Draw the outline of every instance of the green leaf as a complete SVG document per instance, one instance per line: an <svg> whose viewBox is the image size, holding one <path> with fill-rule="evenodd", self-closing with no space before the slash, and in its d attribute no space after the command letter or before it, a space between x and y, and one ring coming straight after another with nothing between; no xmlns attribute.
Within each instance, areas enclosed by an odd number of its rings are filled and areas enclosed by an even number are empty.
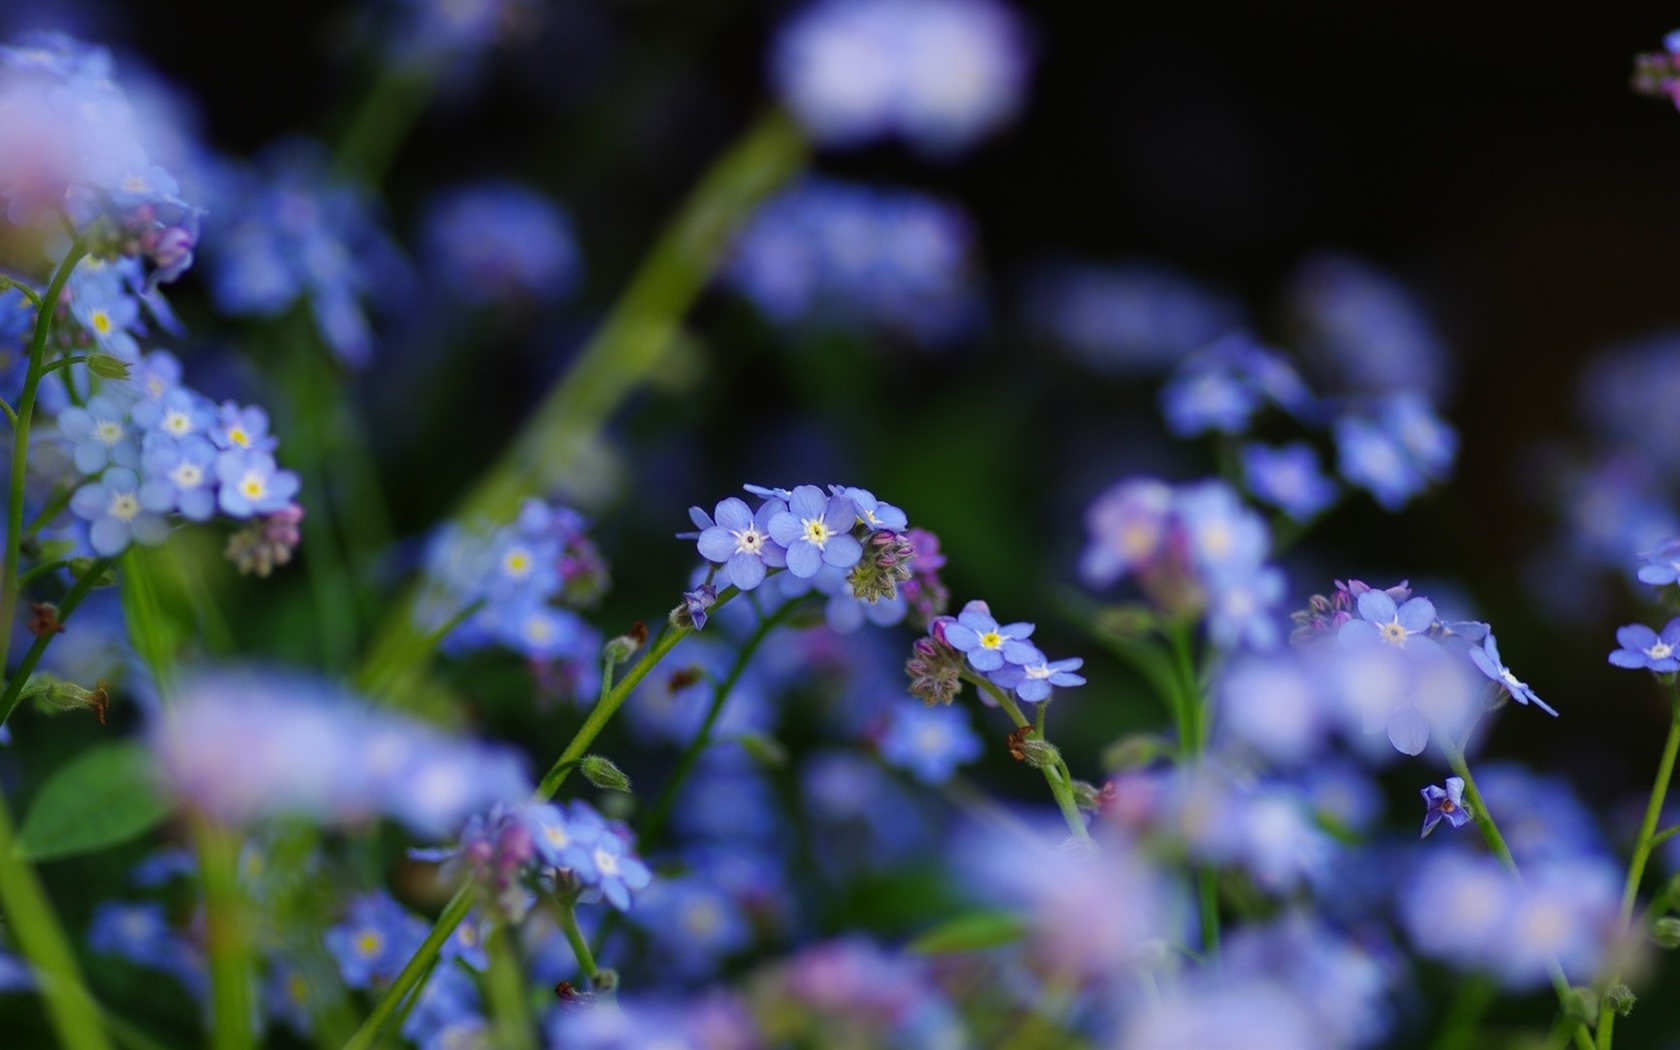
<svg viewBox="0 0 1680 1050"><path fill-rule="evenodd" d="M1019 940L1026 932L1026 925L1019 916L1009 912L991 910L967 913L949 920L915 938L907 947L913 953L928 955L973 951L1002 946Z"/></svg>
<svg viewBox="0 0 1680 1050"><path fill-rule="evenodd" d="M161 822L171 809L155 785L150 755L143 746L133 741L96 745L58 769L38 791L20 828L16 850L23 858L36 861L61 858L98 851L137 838Z"/></svg>

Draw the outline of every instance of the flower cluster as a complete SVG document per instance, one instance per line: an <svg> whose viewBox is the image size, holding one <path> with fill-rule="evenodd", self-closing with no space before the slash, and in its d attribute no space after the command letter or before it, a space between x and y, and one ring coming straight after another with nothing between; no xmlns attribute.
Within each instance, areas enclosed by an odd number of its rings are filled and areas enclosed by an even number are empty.
<svg viewBox="0 0 1680 1050"><path fill-rule="evenodd" d="M1632 86L1635 91L1648 96L1666 98L1680 108L1680 29L1664 37L1664 51L1641 53L1635 56L1635 65L1632 77Z"/></svg>
<svg viewBox="0 0 1680 1050"><path fill-rule="evenodd" d="M143 143L146 130L114 78L110 54L59 33L35 33L0 49L0 199L5 206L4 240L25 236L43 241L52 256L61 255L63 225L66 221L96 259L140 259L147 270L146 286L174 279L191 264L199 230L199 210L180 198L175 177L152 161Z"/></svg>
<svg viewBox="0 0 1680 1050"><path fill-rule="evenodd" d="M586 531L586 520L566 506L528 499L513 522L496 529L448 526L432 538L425 560L426 589L416 614L430 630L453 624L443 643L447 651L464 652L487 648L506 648L522 655L540 668L569 668L572 680L564 694L590 699L602 643L598 632L574 610L594 605L609 586L606 564Z"/></svg>
<svg viewBox="0 0 1680 1050"><path fill-rule="evenodd" d="M1223 733L1273 761L1293 765L1313 758L1334 729L1356 742L1361 735L1386 731L1390 744L1401 753L1419 755L1433 737L1458 748L1484 709L1506 697L1557 714L1504 665L1489 625L1475 621L1442 621L1430 599L1414 595L1405 583L1381 591L1356 580L1338 583L1333 597L1313 596L1307 609L1295 613L1294 651L1245 658L1230 665L1216 689Z"/></svg>
<svg viewBox="0 0 1680 1050"><path fill-rule="evenodd" d="M582 799L563 805L548 803L500 804L468 821L455 848L413 851L416 858L467 867L477 884L505 917L518 922L530 908L530 881L540 878L551 891L605 901L622 912L631 908L631 892L646 889L652 880L650 869L633 853L633 834L622 822L607 820Z"/></svg>
<svg viewBox="0 0 1680 1050"><path fill-rule="evenodd" d="M1100 589L1127 578L1136 580L1153 605L1172 616L1207 615L1209 635L1223 648L1272 649L1280 639L1272 609L1283 597L1284 580L1280 571L1267 563L1270 540L1265 523L1222 481L1175 487L1153 478L1134 478L1116 484L1093 501L1085 516L1089 540L1080 563L1080 574L1088 585Z"/></svg>
<svg viewBox="0 0 1680 1050"><path fill-rule="evenodd" d="M300 302L307 305L323 343L345 364L356 368L368 364L375 340L361 300L371 295L395 297L407 286L406 266L379 221L372 200L355 184L327 179L328 156L316 143L293 139L270 148L252 169L227 163L212 179L211 208L221 219L221 232L208 246L212 295L219 309L231 315L276 318Z"/></svg>
<svg viewBox="0 0 1680 1050"><path fill-rule="evenodd" d="M771 56L771 74L781 98L816 141L843 148L894 135L933 155L961 150L1012 116L1022 103L1030 67L1024 30L1014 13L996 0L950 0L933 4L911 0L819 0L798 15L778 35Z"/></svg>
<svg viewBox="0 0 1680 1050"><path fill-rule="evenodd" d="M64 408L57 416L57 428L77 472L86 478L70 501L71 512L88 523L91 547L100 555L117 555L131 543L156 544L167 538L170 514L201 523L220 513L233 519L285 520L292 531L269 545L267 564L285 561L296 542L295 527L302 510L293 502L300 485L295 473L279 468L272 454L278 440L268 432L268 415L261 408L228 401L218 406L180 381L180 366L170 354L156 350L135 363L135 382L109 382L83 404Z"/></svg>
<svg viewBox="0 0 1680 1050"><path fill-rule="evenodd" d="M929 636L917 640L905 670L911 681L910 692L928 705L952 703L964 675L983 678L997 689L1012 691L1021 702L1036 703L1050 699L1054 687L1073 687L1085 684L1085 678L1075 673L1083 664L1081 657L1051 661L1029 641L1036 627L1029 623L998 624L985 601L968 601L957 617L939 616L929 626Z"/></svg>
<svg viewBox="0 0 1680 1050"><path fill-rule="evenodd" d="M982 309L974 287L973 258L976 235L966 214L954 205L923 194L810 178L777 195L759 208L737 240L721 278L777 326L853 329L886 332L926 347L942 347L971 330Z"/></svg>
<svg viewBox="0 0 1680 1050"><path fill-rule="evenodd" d="M827 490L807 484L790 490L749 485L744 487L760 501L756 509L735 496L718 502L711 515L696 505L688 513L700 532L681 535L696 540L699 553L713 566L707 578L678 611L695 628L704 626L706 611L717 596L709 581L720 578L742 591L756 590L774 570L785 570L778 583L784 599L815 591L827 597L826 616L831 627L840 632L855 631L867 622L885 626L900 622L913 610L921 623L943 611L946 593L936 574L943 562L934 534L909 528L906 513L862 488L830 485Z"/></svg>

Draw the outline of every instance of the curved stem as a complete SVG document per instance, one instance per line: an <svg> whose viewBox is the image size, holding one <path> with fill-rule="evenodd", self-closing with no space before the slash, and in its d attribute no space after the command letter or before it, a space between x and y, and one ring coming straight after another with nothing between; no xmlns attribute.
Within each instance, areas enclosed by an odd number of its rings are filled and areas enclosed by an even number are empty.
<svg viewBox="0 0 1680 1050"><path fill-rule="evenodd" d="M1465 797L1471 808L1472 816L1485 841L1501 863L1520 884L1522 879L1520 870L1489 809L1480 793L1460 746L1456 742L1442 741L1442 748L1454 773L1464 780ZM1548 959L1547 969L1554 992L1563 1011L1563 1022L1573 1028L1573 1038L1579 1050L1593 1050L1593 1041L1584 1026L1569 1016L1570 984L1555 956Z"/></svg>
<svg viewBox="0 0 1680 1050"><path fill-rule="evenodd" d="M22 689L56 633L50 631L37 636L26 653L17 670L7 681L4 692L0 694L0 728L4 725L19 702ZM60 624L65 623L99 579L107 573L114 562L115 558L101 558L92 563L86 572L76 580L59 604L58 617Z"/></svg>
<svg viewBox="0 0 1680 1050"><path fill-rule="evenodd" d="M1040 769L1049 787L1061 814L1073 838L1081 842L1090 842L1090 835L1073 793L1071 778L1064 778L1058 774L1055 763L1045 763ZM1009 694L987 678L964 670L963 677L988 693L1009 716L1018 729L1030 729L1039 740L1049 743L1024 715Z"/></svg>
<svg viewBox="0 0 1680 1050"><path fill-rule="evenodd" d="M1657 826L1673 774L1677 754L1680 750L1680 687L1670 674L1667 681L1670 705L1670 726L1641 827L1630 862L1619 913L1619 928L1626 932L1632 920L1639 888L1650 854L1659 841L1673 833L1675 828L1658 835ZM1600 1007L1596 1047L1600 1050L1609 1050L1612 1045L1615 1012L1606 995ZM1618 972L1606 985L1606 989L1622 980Z"/></svg>
<svg viewBox="0 0 1680 1050"><path fill-rule="evenodd" d="M88 249L78 241L73 242L40 301L24 383L16 411L3 559L0 563L0 673L8 664L10 636L15 618L18 594L18 570L23 529L24 494L31 423L35 401L43 370L43 359L57 303L69 277Z"/></svg>
<svg viewBox="0 0 1680 1050"><path fill-rule="evenodd" d="M617 684L597 704L535 790L532 801L551 800L592 743L633 690L682 639L693 633L692 629L668 626ZM430 966L448 937L466 916L472 904L473 886L465 882L446 906L429 933L347 1045L345 1050L366 1050L374 1044L388 1019ZM719 593L716 606L721 607L740 593L732 586Z"/></svg>
<svg viewBox="0 0 1680 1050"><path fill-rule="evenodd" d="M749 662L767 636L777 627L787 622L798 609L807 604L809 595L787 601L769 616L762 619L742 645L729 671L714 687L712 701L699 730L686 748L639 831L638 842L642 852L662 832L680 788L703 752L711 743L712 732L730 695Z"/></svg>
<svg viewBox="0 0 1680 1050"><path fill-rule="evenodd" d="M506 922L498 922L487 939L486 947L490 965L487 977L487 997L490 1001L495 1045L513 1050L532 1050L535 1045L523 971L514 947L512 929Z"/></svg>
<svg viewBox="0 0 1680 1050"><path fill-rule="evenodd" d="M559 919L560 927L573 952L583 976L592 986L599 971L587 938L583 935L575 914L576 897L562 901Z"/></svg>

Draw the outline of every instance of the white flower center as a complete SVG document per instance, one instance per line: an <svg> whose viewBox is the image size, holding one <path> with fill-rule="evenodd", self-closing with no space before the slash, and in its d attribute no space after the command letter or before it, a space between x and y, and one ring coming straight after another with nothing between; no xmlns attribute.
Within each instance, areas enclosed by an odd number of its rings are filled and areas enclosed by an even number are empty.
<svg viewBox="0 0 1680 1050"><path fill-rule="evenodd" d="M195 488L201 485L204 480L203 470L197 465L189 462L182 462L170 472L170 477L177 487L184 489Z"/></svg>
<svg viewBox="0 0 1680 1050"><path fill-rule="evenodd" d="M107 445L115 445L123 439L123 429L120 423L112 420L101 420L96 424L93 432L95 439Z"/></svg>
<svg viewBox="0 0 1680 1050"><path fill-rule="evenodd" d="M112 517L125 522L132 520L140 512L141 507L137 498L133 493L114 493L111 498L107 513Z"/></svg>
<svg viewBox="0 0 1680 1050"><path fill-rule="evenodd" d="M829 540L831 533L822 518L803 519L804 540L819 548L823 548Z"/></svg>
<svg viewBox="0 0 1680 1050"><path fill-rule="evenodd" d="M735 534L737 551L751 555L759 555L767 537L754 526L748 526L747 528Z"/></svg>
<svg viewBox="0 0 1680 1050"><path fill-rule="evenodd" d="M1670 657L1673 653L1673 647L1669 644L1663 641L1659 640L1652 646L1645 650L1646 654L1653 659L1664 659Z"/></svg>
<svg viewBox="0 0 1680 1050"><path fill-rule="evenodd" d="M619 873L618 859L604 848L598 847L594 852L594 858L597 869L603 878L616 877Z"/></svg>

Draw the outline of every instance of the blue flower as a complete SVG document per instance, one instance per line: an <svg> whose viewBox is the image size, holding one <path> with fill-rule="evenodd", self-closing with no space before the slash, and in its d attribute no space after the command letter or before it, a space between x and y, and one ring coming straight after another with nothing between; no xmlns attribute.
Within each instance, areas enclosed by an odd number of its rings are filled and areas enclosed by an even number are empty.
<svg viewBox="0 0 1680 1050"><path fill-rule="evenodd" d="M618 911L629 911L631 904L631 892L645 889L652 881L651 870L631 852L629 830L615 822L590 845L589 852L596 878L587 881Z"/></svg>
<svg viewBox="0 0 1680 1050"><path fill-rule="evenodd" d="M1340 386L1368 395L1397 390L1419 390L1438 397L1445 393L1451 379L1449 351L1413 293L1394 278L1356 257L1322 253L1302 263L1290 280L1290 309L1303 322L1302 349L1338 377Z"/></svg>
<svg viewBox="0 0 1680 1050"><path fill-rule="evenodd" d="M220 408L218 416L209 431L209 437L218 449L263 452L272 452L277 445L277 438L268 433L269 420L266 412L259 406L242 407L232 401L225 401Z"/></svg>
<svg viewBox="0 0 1680 1050"><path fill-rule="evenodd" d="M698 539L699 553L710 561L725 565L724 571L730 582L742 591L751 591L762 582L769 568L785 567L788 563L788 552L770 536L770 525L775 515L788 513L787 505L776 499L766 500L754 514L741 499L730 497L716 504L716 524L703 529Z"/></svg>
<svg viewBox="0 0 1680 1050"><path fill-rule="evenodd" d="M427 925L382 890L352 898L345 919L327 930L324 935L325 946L337 962L342 980L350 988L369 989L390 984L426 937Z"/></svg>
<svg viewBox="0 0 1680 1050"><path fill-rule="evenodd" d="M182 386L176 386L164 391L158 399L143 398L134 404L132 411L133 422L143 430L176 439L208 433L215 419L210 403L195 391ZM152 439L153 433L147 433L145 438Z"/></svg>
<svg viewBox="0 0 1680 1050"><path fill-rule="evenodd" d="M688 979L711 976L723 958L752 944L752 928L740 905L705 875L688 874L660 880L638 899L635 922L645 932L661 956L668 957L677 972Z"/></svg>
<svg viewBox="0 0 1680 1050"><path fill-rule="evenodd" d="M941 619L943 640L956 650L965 654L971 667L980 672L992 672L1001 669L1006 662L1020 666L1041 659L1043 654L1024 640L1032 636L1034 624L1021 622L1000 626L990 613L988 604L983 601L975 600L967 603L955 620Z"/></svg>
<svg viewBox="0 0 1680 1050"><path fill-rule="evenodd" d="M146 510L161 514L177 510L191 521L206 521L214 514L216 507L214 484L216 476L215 462L218 454L208 440L197 435L179 441L168 439L154 440L141 455L143 480L139 490L140 502Z"/></svg>
<svg viewBox="0 0 1680 1050"><path fill-rule="evenodd" d="M1092 587L1105 587L1132 573L1145 570L1159 558L1166 548L1174 496L1172 488L1165 483L1151 478L1138 478L1119 482L1099 495L1086 511L1085 520L1090 541L1081 558L1079 571L1083 580Z"/></svg>
<svg viewBox="0 0 1680 1050"><path fill-rule="evenodd" d="M966 713L954 707L929 707L914 701L906 700L893 707L887 728L880 738L878 744L882 759L891 765L909 772L925 785L940 785L950 780L958 766L977 760L983 752L982 743L969 724Z"/></svg>
<svg viewBox="0 0 1680 1050"><path fill-rule="evenodd" d="M242 518L279 511L288 506L299 489L299 479L295 473L278 468L272 456L267 453L237 449L219 453L214 464L219 483L218 502L223 511L231 516Z"/></svg>
<svg viewBox="0 0 1680 1050"><path fill-rule="evenodd" d="M563 210L544 195L513 181L486 181L446 192L429 203L424 228L425 257L436 267L444 292L472 305L554 302L571 291L580 278L581 260L571 222Z"/></svg>
<svg viewBox="0 0 1680 1050"><path fill-rule="evenodd" d="M90 542L96 552L104 556L114 556L124 550L132 541L147 545L158 545L168 537L168 523L160 514L146 509L141 500L139 479L135 472L124 467L111 467L98 479L78 489L70 501L71 512L91 523Z"/></svg>
<svg viewBox="0 0 1680 1050"><path fill-rule="evenodd" d="M131 435L127 417L127 406L110 395L100 394L89 399L85 408L71 407L59 412L58 423L61 433L74 444L74 457L77 468L84 474L96 474L110 463L130 468L138 463L139 449Z"/></svg>
<svg viewBox="0 0 1680 1050"><path fill-rule="evenodd" d="M1036 703L1048 699L1053 687L1075 687L1085 684L1086 678L1075 673L1083 664L1082 658L1071 658L1049 662L1040 653L1038 658L1021 665L1007 664L990 674L991 680L1002 688L1013 689L1022 702Z"/></svg>
<svg viewBox="0 0 1680 1050"><path fill-rule="evenodd" d="M862 546L849 532L858 515L851 500L841 496L825 496L817 486L805 485L794 489L787 509L774 512L768 523L771 538L786 549L787 568L792 575L804 579L814 576L824 564L843 569L850 568L862 557Z"/></svg>
<svg viewBox="0 0 1680 1050"><path fill-rule="evenodd" d="M907 514L897 507L878 500L870 491L859 488L831 485L830 490L833 495L850 499L856 508L858 519L872 532L884 529L902 533L908 526Z"/></svg>
<svg viewBox="0 0 1680 1050"><path fill-rule="evenodd" d="M1657 586L1674 583L1680 580L1680 538L1672 538L1665 541L1652 550L1641 552L1636 556L1641 564L1636 575L1641 582Z"/></svg>
<svg viewBox="0 0 1680 1050"><path fill-rule="evenodd" d="M1426 803L1426 816L1424 820L1421 837L1427 837L1439 822L1444 819L1455 828L1461 827L1470 820L1472 815L1462 796L1465 784L1461 777L1446 777L1444 789L1434 784L1421 789L1421 794Z"/></svg>
<svg viewBox="0 0 1680 1050"><path fill-rule="evenodd" d="M1146 374L1165 370L1244 321L1236 303L1157 263L1140 262L1111 267L1071 264L1049 265L1032 277L1025 294L1024 312L1032 326L1095 370L1115 374Z"/></svg>
<svg viewBox="0 0 1680 1050"><path fill-rule="evenodd" d="M1385 591L1367 590L1359 596L1357 604L1360 619L1350 620L1342 625L1338 633L1338 640L1345 646L1360 646L1381 643L1403 650L1427 652L1438 645L1425 634L1437 618L1434 607L1427 598L1415 597L1398 606Z"/></svg>
<svg viewBox="0 0 1680 1050"><path fill-rule="evenodd" d="M772 52L771 75L781 99L814 139L826 145L846 147L889 136L901 137L928 154L945 154L962 149L1011 117L1022 103L1029 70L1029 53L1022 25L1010 9L992 0L952 0L934 5L916 0L828 0L806 7L777 35Z"/></svg>
<svg viewBox="0 0 1680 1050"><path fill-rule="evenodd" d="M1609 662L1615 666L1632 669L1645 668L1657 673L1672 673L1680 670L1680 657L1675 656L1680 644L1680 616L1666 623L1660 634L1644 624L1627 625L1618 629L1616 637L1622 648L1609 654Z"/></svg>
<svg viewBox="0 0 1680 1050"><path fill-rule="evenodd" d="M1276 507L1298 522L1309 521L1334 503L1338 495L1336 484L1322 472L1316 452L1306 443L1294 443L1276 448L1251 442L1241 448L1241 459L1244 478L1249 489L1257 499Z"/></svg>
<svg viewBox="0 0 1680 1050"><path fill-rule="evenodd" d="M1539 699L1527 684L1517 679L1511 671L1502 663L1494 637L1490 632L1485 635L1481 647L1472 646L1468 650L1469 658L1483 674L1503 688L1512 698L1525 705L1532 703L1555 717L1558 712Z"/></svg>

